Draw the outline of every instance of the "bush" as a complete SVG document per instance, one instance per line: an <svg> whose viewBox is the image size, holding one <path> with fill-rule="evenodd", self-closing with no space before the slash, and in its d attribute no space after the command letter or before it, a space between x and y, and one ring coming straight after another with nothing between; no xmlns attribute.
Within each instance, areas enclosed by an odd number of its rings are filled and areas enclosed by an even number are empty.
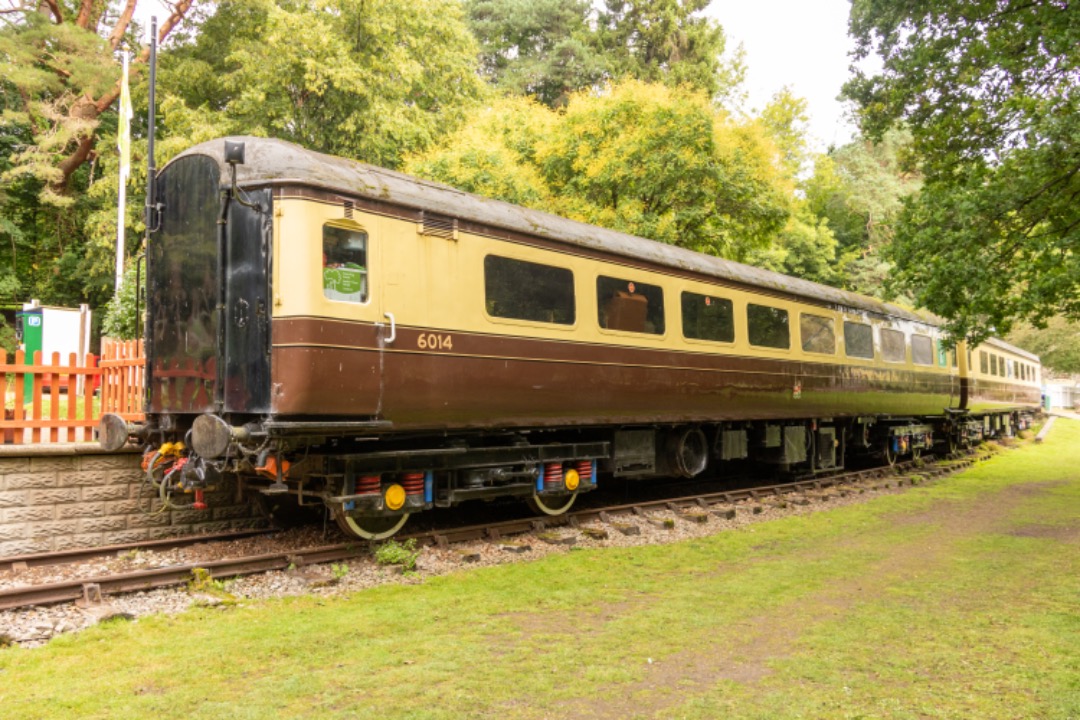
<svg viewBox="0 0 1080 720"><path fill-rule="evenodd" d="M133 259L127 263L120 292L112 297L107 305L102 325L103 334L110 337L126 340L137 338L136 307L137 298L136 291L137 260ZM145 314L145 303L139 303L139 310L141 314ZM139 280L145 286L145 271Z"/></svg>

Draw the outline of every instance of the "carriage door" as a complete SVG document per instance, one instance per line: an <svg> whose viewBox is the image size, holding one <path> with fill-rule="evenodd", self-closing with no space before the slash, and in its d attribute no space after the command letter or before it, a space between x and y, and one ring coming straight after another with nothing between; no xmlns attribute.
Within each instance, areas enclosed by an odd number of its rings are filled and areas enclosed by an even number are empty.
<svg viewBox="0 0 1080 720"><path fill-rule="evenodd" d="M270 359L269 330L270 320L269 275L272 234L271 193L269 189L245 191L245 198L250 205L230 202L221 251L224 295L222 333L223 367L220 372L225 413L264 413L270 411Z"/></svg>

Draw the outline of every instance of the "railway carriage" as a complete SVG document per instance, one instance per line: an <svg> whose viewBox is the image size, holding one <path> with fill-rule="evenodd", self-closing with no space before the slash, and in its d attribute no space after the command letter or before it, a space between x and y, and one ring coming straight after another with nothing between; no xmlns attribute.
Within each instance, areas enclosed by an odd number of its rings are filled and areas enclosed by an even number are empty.
<svg viewBox="0 0 1080 720"><path fill-rule="evenodd" d="M859 295L473 195L446 186L266 139L232 138L197 145L172 160L158 175L156 218L147 254L148 419L137 426L110 415L101 422L101 444L145 443L147 475L164 492L199 492L229 473L263 494L290 493L302 503L323 502L347 532L374 539L394 533L412 513L478 498L521 496L542 513L559 514L606 477L693 476L745 458L809 472L840 468L852 452L876 452L892 459L944 442L966 442L993 432L1007 432L1039 403L1039 359L995 339L973 349L946 347L934 317Z"/></svg>

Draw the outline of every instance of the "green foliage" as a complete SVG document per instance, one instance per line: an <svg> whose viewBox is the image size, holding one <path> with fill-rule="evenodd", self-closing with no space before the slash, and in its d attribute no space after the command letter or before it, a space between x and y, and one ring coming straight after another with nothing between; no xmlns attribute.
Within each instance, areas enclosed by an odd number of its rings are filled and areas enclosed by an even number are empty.
<svg viewBox="0 0 1080 720"><path fill-rule="evenodd" d="M1080 324L1058 317L1047 320L1046 327L1040 328L1025 323L1018 325L1008 336L1008 341L1040 356L1042 365L1062 374L1080 374Z"/></svg>
<svg viewBox="0 0 1080 720"><path fill-rule="evenodd" d="M3 86L18 101L6 100L2 120L4 125L25 128L32 134L32 142L20 147L10 156L13 164L0 177L5 183L26 175L39 180L39 197L42 202L68 208L75 202L65 191L70 175L61 166L81 140L94 135L100 113L92 99L107 92L119 77L119 70L104 39L95 32L70 22L56 22L46 13L27 12L0 29L0 73L4 77Z"/></svg>
<svg viewBox="0 0 1080 720"><path fill-rule="evenodd" d="M619 79L628 77L652 83L663 83L672 87L687 86L705 92L712 100L733 100L746 73L741 48L725 60L726 36L718 23L702 14L712 0L606 0L597 18L597 44L611 64L613 77Z"/></svg>
<svg viewBox="0 0 1080 720"><path fill-rule="evenodd" d="M466 0L468 23L481 45L481 72L497 87L512 94L530 96L550 107L563 107L573 92L600 87L604 82L635 79L672 86L690 86L719 101L736 99L745 73L741 49L726 54L726 38L720 25L701 14L711 0L610 0L598 6L586 0Z"/></svg>
<svg viewBox="0 0 1080 720"><path fill-rule="evenodd" d="M925 181L921 194L908 200L897 236L886 254L898 266L892 287L914 291L917 301L947 318L953 334L974 339L1007 331L1016 318L1080 317L1080 202L1080 82L1080 31L1074 6L1063 0L1024 4L979 3L951 0L935 3L855 0L851 11L851 31L858 43L856 60L875 52L883 58L883 72L872 77L860 72L845 86L845 94L859 105L863 128L874 138L901 121L908 126Z"/></svg>
<svg viewBox="0 0 1080 720"><path fill-rule="evenodd" d="M910 168L910 133L891 130L876 142L860 138L814 158L814 174L801 183L808 212L826 222L835 240L835 264L831 278L819 274L820 281L879 298L886 297L885 281L894 273L894 267L883 255L893 239L905 197L917 192L921 182L921 176ZM893 298L914 307L914 300L904 293L894 292Z"/></svg>
<svg viewBox="0 0 1080 720"><path fill-rule="evenodd" d="M211 572L204 568L196 567L192 569L192 576L188 583L188 588L189 592L218 594L225 592L225 582L213 578Z"/></svg>
<svg viewBox="0 0 1080 720"><path fill-rule="evenodd" d="M808 159L807 150L807 136L809 124L808 105L806 100L795 95L790 88L786 87L775 95L762 111L760 119L780 151L783 165L786 171L793 176L799 173Z"/></svg>
<svg viewBox="0 0 1080 720"><path fill-rule="evenodd" d="M8 324L6 318L0 316L0 349L8 353L14 353L18 348L18 343L14 327Z"/></svg>
<svg viewBox="0 0 1080 720"><path fill-rule="evenodd" d="M833 286L841 286L844 280L837 262L837 242L826 220L816 217L809 212L805 203L797 203L797 208L775 240L768 247L754 252L747 258L750 264L793 276Z"/></svg>
<svg viewBox="0 0 1080 720"><path fill-rule="evenodd" d="M496 87L515 95L527 95L550 107L563 105L574 91L595 85L610 73L609 63L596 48L594 32L589 23L591 4L586 0L466 0L466 10L469 26L479 42L481 73Z"/></svg>
<svg viewBox="0 0 1080 720"><path fill-rule="evenodd" d="M558 116L530 99L509 97L499 100L474 115L464 127L427 153L409 158L406 163L406 171L421 176L436 179L467 191L521 205L538 208L547 206L551 195L536 164L536 149L558 120Z"/></svg>
<svg viewBox="0 0 1080 720"><path fill-rule="evenodd" d="M465 25L460 4L447 0L419 3L403 0L318 0L311 2L262 0L225 0L202 25L195 39L162 57L162 88L222 132L270 136L289 140L314 150L355 158L387 167L398 167L403 153L422 151L463 120L471 107L483 96L484 85L476 72L477 46Z"/></svg>
<svg viewBox="0 0 1080 720"><path fill-rule="evenodd" d="M392 539L380 545L375 550L375 561L381 565L400 565L404 571L411 571L415 570L417 559L421 551L417 546L416 540L411 538L401 543Z"/></svg>
<svg viewBox="0 0 1080 720"><path fill-rule="evenodd" d="M137 329L143 327L141 320L137 324L136 307L139 291L144 291L146 274L137 272L137 259L132 259L125 267L121 289L108 302L102 326L102 334L113 338L127 340L139 337ZM140 315L145 312L145 302L138 302ZM136 274L140 274L139 281L143 284L141 288L136 286Z"/></svg>
<svg viewBox="0 0 1080 720"><path fill-rule="evenodd" d="M793 181L783 173L778 152L766 129L756 121L740 122L715 107L703 93L629 80L601 91L574 94L563 111L556 113L528 101L509 99L496 102L438 149L408 160L407 171L476 192L667 243L737 259L746 258L753 249L766 247L788 221Z"/></svg>

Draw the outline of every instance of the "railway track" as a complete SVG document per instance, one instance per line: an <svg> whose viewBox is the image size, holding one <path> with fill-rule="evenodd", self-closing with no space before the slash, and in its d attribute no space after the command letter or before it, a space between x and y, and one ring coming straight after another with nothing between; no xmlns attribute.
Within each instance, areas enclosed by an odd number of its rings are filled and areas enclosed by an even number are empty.
<svg viewBox="0 0 1080 720"><path fill-rule="evenodd" d="M254 529L221 533L187 536L150 541L112 545L47 553L0 557L0 573L9 572L15 573L31 568L73 564L101 558L114 557L127 552L149 550L159 551L185 547L207 542L220 542L272 534L275 529Z"/></svg>
<svg viewBox="0 0 1080 720"><path fill-rule="evenodd" d="M420 545L447 547L454 543L482 540L498 541L510 536L576 526L584 522L597 521L609 523L619 516L642 515L657 511L669 511L689 522L707 522L710 513L730 518L740 503L745 511L758 512L763 506L796 500L805 504L831 496L909 484L950 474L973 464L975 459L967 458L945 462L911 462L820 478L812 478L781 484L752 487L578 510L556 517L528 518L398 535L397 540L413 539ZM370 544L355 541L272 553L169 566L112 575L104 575L53 583L21 586L0 591L0 610L77 601L92 605L101 602L105 595L143 591L186 584L197 569L208 578L221 579L317 564L346 561L370 553ZM208 541L214 535L165 541L155 547L152 543L2 559L6 562L19 562L52 565L115 554L130 549L158 549L162 546L178 547Z"/></svg>

